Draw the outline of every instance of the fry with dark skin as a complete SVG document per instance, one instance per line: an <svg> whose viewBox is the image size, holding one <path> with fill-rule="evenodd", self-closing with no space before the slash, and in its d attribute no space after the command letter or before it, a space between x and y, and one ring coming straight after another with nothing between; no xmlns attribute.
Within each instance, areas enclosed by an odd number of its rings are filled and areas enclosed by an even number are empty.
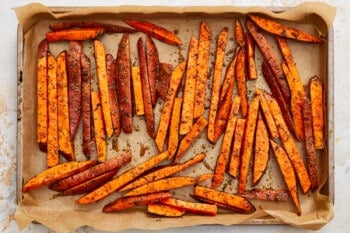
<svg viewBox="0 0 350 233"><path fill-rule="evenodd" d="M181 112L182 100L182 98L175 98L172 112L171 117L169 129L168 146L167 150L169 151L169 158L173 157L175 154L178 146L179 138L179 129Z"/></svg>
<svg viewBox="0 0 350 233"><path fill-rule="evenodd" d="M159 61L159 57L157 49L154 42L150 36L147 36L146 41L146 52L147 68L149 81L152 106L154 107L157 102L158 96L157 98L156 86L156 82L158 73Z"/></svg>
<svg viewBox="0 0 350 233"><path fill-rule="evenodd" d="M173 71L173 67L171 64L165 63L161 63L160 61L159 66L159 72L158 79L156 83L156 88L158 95L161 99L165 101L168 90L170 79Z"/></svg>
<svg viewBox="0 0 350 233"><path fill-rule="evenodd" d="M269 201L281 201L286 202L288 198L288 192L284 190L263 189L262 189L253 189L239 195L241 196L249 199L253 199Z"/></svg>
<svg viewBox="0 0 350 233"><path fill-rule="evenodd" d="M244 30L241 23L237 18L235 21L235 28L234 26L235 30L234 35L235 40L239 47L244 48L245 46L246 41L245 38Z"/></svg>
<svg viewBox="0 0 350 233"><path fill-rule="evenodd" d="M83 21L79 22L71 22L68 21L64 22L60 22L53 24L49 25L49 28L53 31L58 31L77 28L83 28L81 29L88 28L100 28L104 30L104 32L109 33L135 33L136 31L135 29L113 24L108 24L93 22L89 22Z"/></svg>
<svg viewBox="0 0 350 233"><path fill-rule="evenodd" d="M148 204L147 211L147 212L158 215L162 216L171 217L179 217L184 215L186 210L177 208L164 204L154 203L150 203L152 204Z"/></svg>
<svg viewBox="0 0 350 233"><path fill-rule="evenodd" d="M239 50L237 57L236 66L236 71L235 69L237 82L238 93L241 99L241 112L243 117L245 117L247 113L248 109L247 90L246 82L245 69L245 52L243 49Z"/></svg>
<svg viewBox="0 0 350 233"><path fill-rule="evenodd" d="M162 200L161 199L161 203L174 207L185 210L187 212L191 213L204 215L215 216L217 213L217 206L212 204L201 203L191 202L173 198L169 197L171 198L166 198Z"/></svg>
<svg viewBox="0 0 350 233"><path fill-rule="evenodd" d="M87 28L85 29L70 29L58 31L50 32L46 33L46 38L48 42L52 42L65 40L70 41L81 41L86 40L93 39L99 36L104 33L104 29L100 28Z"/></svg>
<svg viewBox="0 0 350 233"><path fill-rule="evenodd" d="M82 124L83 122L82 128L83 134L82 132L83 140L83 152L85 156L89 157L91 153L91 146L93 142L92 139L92 134L91 107L91 84L92 74L91 69L90 60L85 54L81 54L81 64L82 86Z"/></svg>
<svg viewBox="0 0 350 233"><path fill-rule="evenodd" d="M228 174L229 174L233 177L238 177L239 166L240 164L240 159L242 144L245 127L246 119L238 119L236 124L233 142L232 141L232 146L228 170Z"/></svg>

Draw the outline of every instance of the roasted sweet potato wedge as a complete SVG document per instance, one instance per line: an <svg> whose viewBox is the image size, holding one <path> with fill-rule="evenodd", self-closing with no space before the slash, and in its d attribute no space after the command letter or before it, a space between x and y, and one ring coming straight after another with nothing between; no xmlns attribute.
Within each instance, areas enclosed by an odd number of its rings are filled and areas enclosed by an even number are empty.
<svg viewBox="0 0 350 233"><path fill-rule="evenodd" d="M58 31L77 28L83 28L81 29L88 28L100 28L104 30L104 32L109 33L132 33L136 32L136 30L132 28L111 24L100 23L88 21L68 21L64 22L60 22L49 25L50 29L53 31Z"/></svg>
<svg viewBox="0 0 350 233"><path fill-rule="evenodd" d="M133 89L134 99L136 115L139 116L144 115L144 107L142 95L142 88L140 74L140 68L137 66L135 66L131 68Z"/></svg>
<svg viewBox="0 0 350 233"><path fill-rule="evenodd" d="M166 198L161 200L161 203L180 209L185 210L186 212L198 214L202 215L206 215L215 216L217 213L217 206L212 204L201 203L191 202L173 198Z"/></svg>
<svg viewBox="0 0 350 233"><path fill-rule="evenodd" d="M165 101L168 90L170 79L173 71L173 67L172 65L168 63L164 63L160 62L159 65L159 72L158 79L156 83L156 88L158 95L161 99Z"/></svg>
<svg viewBox="0 0 350 233"><path fill-rule="evenodd" d="M150 203L152 204L148 204L147 211L150 213L162 216L171 217L179 217L185 214L186 211L183 209L178 208L174 207L164 204L154 203Z"/></svg>
<svg viewBox="0 0 350 233"><path fill-rule="evenodd" d="M81 41L86 40L93 39L99 36L104 33L104 29L100 28L85 28L83 29L70 29L57 31L51 32L46 33L46 38L48 42L52 42L65 40L70 41Z"/></svg>
<svg viewBox="0 0 350 233"><path fill-rule="evenodd" d="M245 51L242 49L238 51L238 52L236 64L236 71L235 69L237 82L238 93L241 99L241 112L243 116L244 117L245 117L248 111L248 107L247 90L246 82L245 65Z"/></svg>
<svg viewBox="0 0 350 233"><path fill-rule="evenodd" d="M232 147L230 156L230 160L228 170L228 174L229 174L234 177L238 177L238 173L240 164L241 151L243 138L245 127L246 119L237 119L237 121L234 134L234 138L232 143Z"/></svg>
<svg viewBox="0 0 350 233"><path fill-rule="evenodd" d="M157 48L155 44L150 36L149 35L146 39L146 52L147 68L149 81L150 91L152 104L153 108L156 105L158 97L157 95L156 88L156 82L158 73L159 61L159 57Z"/></svg>
<svg viewBox="0 0 350 233"><path fill-rule="evenodd" d="M239 195L241 196L249 199L253 199L269 201L284 201L284 202L288 200L288 192L284 190L263 189L262 189L253 189Z"/></svg>
<svg viewBox="0 0 350 233"><path fill-rule="evenodd" d="M175 155L179 142L179 129L181 113L182 99L177 97L178 98L175 98L172 112L171 117L169 131L168 143L168 147L167 149L169 152L169 158L171 158Z"/></svg>

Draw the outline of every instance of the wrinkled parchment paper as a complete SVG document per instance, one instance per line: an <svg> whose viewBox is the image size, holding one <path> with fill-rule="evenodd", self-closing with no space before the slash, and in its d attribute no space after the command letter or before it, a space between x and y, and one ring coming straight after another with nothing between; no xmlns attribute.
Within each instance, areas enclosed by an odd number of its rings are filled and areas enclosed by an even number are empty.
<svg viewBox="0 0 350 233"><path fill-rule="evenodd" d="M23 53L23 72L21 116L19 138L19 175L18 180L24 182L45 169L46 155L38 150L35 137L36 79L36 64L38 44L44 37L50 23L66 20L86 20L126 25L121 21L128 18L149 20L179 33L184 45L180 50L174 46L170 46L155 40L160 56L160 61L177 65L182 56L186 58L188 42L192 35L198 37L199 21L206 21L213 31L212 52L215 48L215 37L225 25L230 31L225 64L227 65L231 58L235 47L233 40L233 25L235 17L244 20L244 14L250 12L263 13L281 20L290 25L298 27L313 34L317 34L329 39L328 33L335 15L335 9L331 6L319 3L305 3L298 6L276 14L270 10L258 7L242 8L229 6L215 7L152 7L130 6L82 8L48 8L39 4L31 4L14 9L24 33L24 38L19 38L20 43L24 42ZM133 228L140 229L159 229L207 224L217 224L226 225L250 223L279 224L286 224L309 229L319 229L332 219L333 215L332 193L328 187L333 184L333 179L328 179L334 172L329 167L329 161L334 156L326 149L318 153L320 172L320 188L317 192L305 194L299 193L302 209L302 216L297 216L290 200L286 203L267 202L251 200L258 210L251 214L237 214L230 211L222 210L214 217L187 214L180 218L164 218L147 214L145 207L140 207L113 214L102 214L101 208L121 195L116 193L93 205L81 206L75 204L76 196L54 198L54 193L45 187L25 194L18 190L20 197L15 217L21 229L33 221L41 223L58 232L69 232L83 225L88 225L100 230L114 231ZM154 142L146 135L144 118L134 116L134 133L130 135L121 134L119 138L108 139L108 158L113 157L128 149L132 151L133 158L131 163L119 171L122 172L148 159L157 153ZM323 80L325 87L329 87L328 64L328 42L321 44L311 44L289 41L302 79L305 86L310 76L317 75ZM210 145L203 134L185 155L182 161L189 159L196 153L205 152L207 156L204 163L196 165L180 174L194 176L210 172L214 168L221 140L215 145ZM285 188L281 175L274 159L271 155L267 171L258 187L263 188ZM106 51L116 57L117 48L121 35L114 34L101 37L106 47ZM131 55L133 65L138 65L136 41L142 34L138 33L131 36ZM220 189L234 193L238 181L227 176ZM172 191L175 197L190 200L193 186ZM50 52L55 56L64 49L68 49L68 42L58 42L50 44ZM255 82L247 81L249 88L259 87L267 88L259 70L259 79ZM93 61L93 49L91 41L83 42L83 50ZM78 160L84 160L81 150L81 135L75 141L75 149ZM157 123L161 107L161 101L155 109ZM262 58L257 51L257 64L259 68ZM149 148L144 155L139 154L142 149ZM273 42L273 37L267 36L269 41ZM274 43L272 48L277 49Z"/></svg>

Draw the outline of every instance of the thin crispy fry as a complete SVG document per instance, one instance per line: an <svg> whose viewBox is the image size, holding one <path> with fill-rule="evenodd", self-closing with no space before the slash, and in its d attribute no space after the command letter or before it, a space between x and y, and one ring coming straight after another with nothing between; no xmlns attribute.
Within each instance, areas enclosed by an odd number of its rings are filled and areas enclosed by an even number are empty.
<svg viewBox="0 0 350 233"><path fill-rule="evenodd" d="M106 33L133 33L137 31L135 29L113 24L108 24L93 22L85 22L87 21L75 22L67 21L65 22L60 22L53 24L49 25L50 29L53 31L57 31L70 29L77 28L99 28L103 29Z"/></svg>
<svg viewBox="0 0 350 233"><path fill-rule="evenodd" d="M283 190L263 189L253 189L239 195L241 196L249 199L253 199L271 201L281 201L286 202L288 198L288 191Z"/></svg>
<svg viewBox="0 0 350 233"><path fill-rule="evenodd" d="M87 56L86 54L81 54L81 63L82 85L82 104L81 108L82 112L82 118L83 126L82 124L83 138L83 152L85 156L90 157L91 151L91 145L93 141L92 138L92 132L91 105L91 85L92 73L91 69L90 60Z"/></svg>
<svg viewBox="0 0 350 233"><path fill-rule="evenodd" d="M146 54L147 66L150 89L150 91L152 103L153 108L157 102L158 96L157 98L156 86L156 82L158 73L159 61L159 57L157 49L155 45L155 44L150 36L147 36L146 43Z"/></svg>
<svg viewBox="0 0 350 233"><path fill-rule="evenodd" d="M247 67L248 79L253 80L257 79L258 75L257 74L257 70L255 60L255 44L252 38L249 34L246 34L246 51Z"/></svg>
<svg viewBox="0 0 350 233"><path fill-rule="evenodd" d="M104 33L104 29L100 28L87 28L83 29L70 29L58 31L50 32L46 33L46 38L48 42L52 42L65 40L70 41L79 41L93 39L103 34Z"/></svg>
<svg viewBox="0 0 350 233"><path fill-rule="evenodd" d="M234 177L238 177L238 173L240 162L240 157L241 153L242 143L244 132L245 127L246 119L237 119L237 121L234 134L234 138L232 143L232 149L230 157L230 161L228 170L228 174L229 174Z"/></svg>
<svg viewBox="0 0 350 233"><path fill-rule="evenodd" d="M217 206L212 204L200 203L190 202L178 199L172 198L166 198L162 200L161 199L161 203L177 208L185 210L187 212L191 213L207 215L214 216L217 214Z"/></svg>
<svg viewBox="0 0 350 233"><path fill-rule="evenodd" d="M148 205L147 210L150 213L162 216L171 217L179 217L185 214L185 210L183 209L176 208L165 204L153 203L152 203Z"/></svg>
<svg viewBox="0 0 350 233"><path fill-rule="evenodd" d="M140 116L143 115L144 115L144 108L142 94L142 90L140 74L140 69L138 66L134 66L131 70L132 70L132 80L134 97L135 103L136 115Z"/></svg>
<svg viewBox="0 0 350 233"><path fill-rule="evenodd" d="M235 34L234 32L235 41L237 42L238 46L242 48L245 47L245 42L246 44L244 30L241 23L239 19L236 19L235 22Z"/></svg>
<svg viewBox="0 0 350 233"><path fill-rule="evenodd" d="M242 48L241 51L240 49L237 56L236 69L236 77L237 81L238 93L241 98L241 112L243 117L245 117L247 113L248 109L247 90L246 81L245 70L245 52Z"/></svg>
<svg viewBox="0 0 350 233"><path fill-rule="evenodd" d="M175 154L178 146L179 138L179 130L180 118L181 112L182 98L175 98L173 106L173 108L170 122L169 135L168 142L168 146L167 150L169 151L169 158L172 158Z"/></svg>

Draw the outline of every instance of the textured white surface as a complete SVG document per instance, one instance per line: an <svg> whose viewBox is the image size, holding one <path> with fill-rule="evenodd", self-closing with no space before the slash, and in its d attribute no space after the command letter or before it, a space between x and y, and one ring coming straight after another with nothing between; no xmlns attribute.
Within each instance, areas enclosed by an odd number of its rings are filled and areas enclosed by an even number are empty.
<svg viewBox="0 0 350 233"><path fill-rule="evenodd" d="M1 31L0 42L1 55L0 60L1 81L0 90L0 232L14 233L19 231L17 224L12 218L16 208L15 199L16 141L16 99L17 95L16 78L16 47L17 19L11 8L32 2L27 0L12 1L8 0L0 0L0 27ZM350 73L348 69L350 49L350 6L348 1L342 0L321 1L337 7L337 15L334 23L335 45L334 57L335 69L334 97L335 101L335 127L334 131L335 139L335 218L318 232L349 232L350 206L349 196L350 192L348 185L350 181L350 161L349 157L350 149L350 108L349 104L350 96ZM131 0L123 0L115 1L111 0L99 1L73 1L69 0L53 1L45 0L40 2L49 6L63 6L122 5L128 4L177 6L194 5L202 5L204 1L183 0L179 1L169 0L155 0L151 1ZM165 232L225 232L240 231L241 233L254 231L265 232L307 232L307 231L285 226L232 226L228 227L218 226L199 226L186 228L169 229ZM204 4L209 5L228 5L247 6L251 5L270 6L294 6L304 1L298 0L268 0L264 1L252 0L215 0ZM21 232L36 233L52 232L44 226L32 224ZM76 233L91 232L98 232L86 227L83 227L75 231ZM144 232L137 230L129 230L123 232Z"/></svg>

